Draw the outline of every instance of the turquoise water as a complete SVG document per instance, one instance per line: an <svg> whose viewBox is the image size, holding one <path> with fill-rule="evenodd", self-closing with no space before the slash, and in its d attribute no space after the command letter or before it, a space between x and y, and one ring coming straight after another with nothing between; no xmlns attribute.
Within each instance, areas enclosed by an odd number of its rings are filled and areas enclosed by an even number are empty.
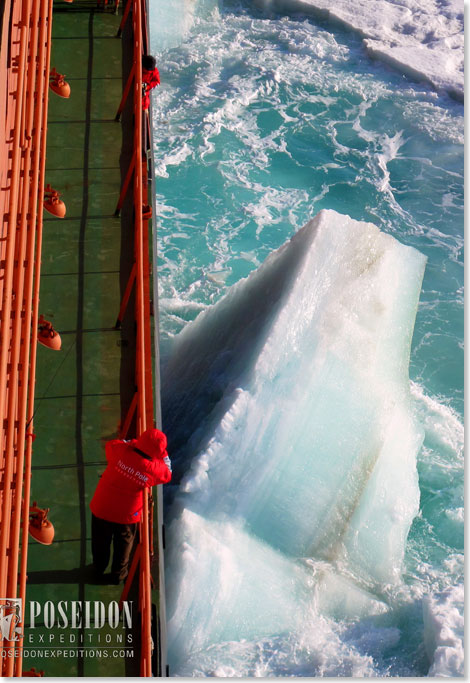
<svg viewBox="0 0 470 683"><path fill-rule="evenodd" d="M157 195L161 342L163 359L170 352L173 338L203 310L217 302L231 286L245 277L322 209L332 209L361 221L370 221L405 244L416 248L428 258L412 344L410 371L413 410L425 428L425 441L418 457L420 511L411 528L406 548L404 578L388 624L400 636L381 647L364 636L364 654L375 660L371 672L357 675L426 675L432 662L432 646L426 649L422 599L454 588L463 581L463 458L462 453L463 369L463 107L444 95L439 95L368 59L357 36L302 16L270 14L254 9L249 2L226 2L214 7L210 2L200 3L197 15L162 38L157 13L152 20L153 44L163 83L154 97L153 120ZM297 669L276 665L264 675L321 675L308 658ZM252 675L239 661L250 658L245 650L229 658L237 675ZM353 622L342 621L344 639L359 638ZM207 671L176 662L183 672ZM346 670L337 675L354 675Z"/></svg>

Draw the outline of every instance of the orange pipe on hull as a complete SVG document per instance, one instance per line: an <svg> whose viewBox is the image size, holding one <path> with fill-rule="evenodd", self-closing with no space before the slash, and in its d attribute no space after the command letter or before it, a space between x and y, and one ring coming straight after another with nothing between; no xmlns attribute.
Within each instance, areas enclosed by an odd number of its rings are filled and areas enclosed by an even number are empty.
<svg viewBox="0 0 470 683"><path fill-rule="evenodd" d="M40 28L38 69L43 76L39 78L38 85L38 118L37 122L40 140L35 150L34 165L35 173L32 184L35 211L31 216L31 225L36 227L36 245L32 244L29 257L35 266L35 277L32 307L30 378L29 376L27 423L28 433L26 443L24 474L24 489L21 526L22 530L22 546L19 582L19 595L24 604L26 593L29 517L31 478L32 446L32 437L33 423L36 367L37 336L38 332L40 272L42 245L42 227L43 223L42 208L42 203L44 195L48 97L47 84L49 80L52 24L52 0L42 0L41 24ZM22 659L18 657L15 672L16 676L22 676ZM31 293L34 285L31 281Z"/></svg>
<svg viewBox="0 0 470 683"><path fill-rule="evenodd" d="M9 229L11 214L11 208L13 201L17 204L19 187L18 182L19 176L17 172L13 183L14 159L13 149L15 141L19 142L19 137L14 137L15 122L22 119L19 109L22 103L18 103L19 69L22 30L21 15L21 5L17 2L13 2L11 9L10 20L7 24L10 34L7 68L6 87L8 94L6 105L7 113L5 124L4 171L6 170L3 179L5 186L2 190L2 196L4 200L4 208L2 228L2 239L0 245L3 273L0 281L1 303L5 300L12 300L12 281L8 279L7 266L11 266L13 272L14 264L7 260L10 239L16 240L16 235ZM0 401L2 421L0 435L0 462L2 471L5 465L4 458L4 442L6 435L5 407L7 403L5 392L6 387L2 377L2 371L8 372L8 368L3 367L4 360L0 360ZM0 322L0 336L1 348L8 356L11 339L11 311L5 311L2 306ZM18 164L22 161L19 157Z"/></svg>
<svg viewBox="0 0 470 683"><path fill-rule="evenodd" d="M26 276L33 268L33 262L25 262L28 242L34 234L29 221L30 189L29 184L22 183L21 214L19 233L20 237L17 259L17 281L16 285L13 338L16 342L11 359L13 372L10 376L10 383L19 384L18 399L19 414L16 450L16 467L14 508L10 533L10 559L8 571L7 592L8 597L16 597L21 503L26 415L28 369L27 364L31 331L30 326L25 325L26 317L22 315ZM25 152L23 174L23 178L29 178L32 159L31 148L35 103L34 94L35 90L36 72L32 55L37 53L37 24L39 16L39 3L36 2L33 12L27 76L27 107L24 107L26 128L23 136ZM7 676L12 676L13 660L7 662Z"/></svg>
<svg viewBox="0 0 470 683"><path fill-rule="evenodd" d="M46 3L42 0L33 7L28 91L30 95L26 125L26 134L25 141L30 147L29 163L25 165L24 177L29 178L29 168L32 164L31 184L24 193L22 208L22 230L27 229L26 275L24 285L24 295L25 307L23 319L23 330L21 336L23 342L20 360L22 371L20 378L22 397L18 419L19 428L17 450L17 485L15 505L12 523L11 556L11 564L9 568L8 597L16 597L20 583L20 597L25 598L21 593L22 571L18 574L20 536L23 508L21 501L21 494L24 482L24 500L29 509L30 490L28 478L23 478L23 471L25 456L26 422L28 399L32 400L28 386L31 346L32 295L33 288L34 268L35 227L37 212L38 188L42 126L42 107L34 104L43 100L44 80L40 78L44 72L45 41L46 37L45 20L41 19L41 31L39 31L40 11ZM8 663L6 676L14 675L21 676L22 670L22 658L18 657ZM22 560L27 558L27 548L22 547ZM36 54L38 55L37 67L34 68ZM27 572L24 567L24 579ZM35 356L35 345L32 350Z"/></svg>
<svg viewBox="0 0 470 683"><path fill-rule="evenodd" d="M1 417L7 407L7 426L2 445L2 454L4 449L2 520L0 543L0 594L12 597L16 596L17 568L11 568L12 557L17 559L19 548L11 534L12 517L21 505L21 489L18 485L19 462L15 456L18 448L17 417L20 404L26 401L26 394L20 380L20 358L22 338L22 315L25 268L24 259L27 245L26 218L26 208L28 197L26 183L21 181L21 173L24 179L28 178L30 166L30 149L23 149L27 134L24 128L32 119L31 111L26 109L28 90L25 86L25 69L28 50L28 25L31 4L27 1L24 5L20 34L19 70L16 93L15 121L8 224L5 278L2 302L3 323L2 328L2 381L5 377L5 387L1 386L3 405ZM8 657L2 660L4 675L9 676L13 673L14 658ZM3 367L3 359L10 351L9 364ZM34 69L29 68L28 85L31 81L31 73ZM4 648L13 647L5 639ZM14 252L13 264L8 260ZM21 205L21 214L17 213ZM9 591L15 591L12 596Z"/></svg>
<svg viewBox="0 0 470 683"><path fill-rule="evenodd" d="M2 347L0 353L0 417L5 414L7 386L7 364L10 342L13 341L14 348L19 347L20 340L11 340L10 322L12 307L12 299L11 295L14 278L14 257L17 228L21 151L20 144L21 125L24 96L24 76L26 56L27 27L23 25L21 29L19 70L17 92L17 108L15 122L11 182L11 194L7 241L5 278L2 307ZM10 389L8 395L9 405L3 480L2 521L0 537L0 595L5 596L8 566L7 553L8 539L10 527L4 520L10 520L11 510L11 488L13 469L13 446L17 387L10 382ZM5 447L3 438L0 447Z"/></svg>

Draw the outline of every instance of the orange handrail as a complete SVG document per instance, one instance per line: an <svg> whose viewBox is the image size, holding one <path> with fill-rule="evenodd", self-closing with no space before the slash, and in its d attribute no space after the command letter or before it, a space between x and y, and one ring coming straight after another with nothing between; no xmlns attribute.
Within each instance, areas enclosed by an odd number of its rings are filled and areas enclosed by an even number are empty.
<svg viewBox="0 0 470 683"><path fill-rule="evenodd" d="M134 263L118 317L118 324L122 320L129 298L130 291L134 285L135 294L134 311L137 329L136 350L136 393L123 427L127 433L132 415L136 409L136 428L138 435L154 424L150 319L150 275L148 229L148 218L143 216L143 208L147 201L147 183L145 135L146 116L142 108L142 56L146 47L145 13L142 0L132 0L133 58L133 63L126 83L116 119L118 119L125 106L128 95L132 88L133 94L134 132L133 153L118 203L118 212L121 207L132 177L134 218ZM153 526L150 514L153 509L150 490L145 490L142 517L139 529L139 544L131 571L124 587L123 596L127 595L136 567L139 562L139 605L141 613L141 657L140 674L144 677L152 677L152 653L153 647L151 631L152 619L151 589L152 585L151 568L152 545L150 536ZM126 12L119 30L123 30ZM126 10L131 6L129 1Z"/></svg>
<svg viewBox="0 0 470 683"><path fill-rule="evenodd" d="M135 245L137 267L136 280L137 356L138 416L139 434L147 429L147 411L152 397L146 394L146 367L149 361L145 335L144 260L148 255L148 244L144 245L142 208L143 208L142 142L143 127L142 92L142 9L141 0L134 0L134 50L135 80L134 95L135 137L134 149L135 157L134 184ZM148 492L144 496L140 537L141 547L140 567L141 577L141 602L142 606L141 623L141 676L151 677L152 673L151 604L151 586L149 532L149 517Z"/></svg>

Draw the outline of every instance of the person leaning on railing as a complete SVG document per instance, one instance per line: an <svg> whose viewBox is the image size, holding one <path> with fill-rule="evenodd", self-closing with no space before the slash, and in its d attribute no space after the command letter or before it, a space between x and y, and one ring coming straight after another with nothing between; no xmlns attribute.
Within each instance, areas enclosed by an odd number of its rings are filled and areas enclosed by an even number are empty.
<svg viewBox="0 0 470 683"><path fill-rule="evenodd" d="M157 67L156 66L156 58L150 55L142 55L142 85L143 89L142 100L142 107L144 110L148 110L150 103L150 99L149 92L155 87L160 84L160 75Z"/></svg>
<svg viewBox="0 0 470 683"><path fill-rule="evenodd" d="M140 437L129 441L116 439L106 443L105 451L108 464L99 481L90 505L92 513L92 552L94 569L97 578L102 578L110 558L111 541L113 544L113 557L109 582L118 584L127 577L130 556L136 532L137 524L141 519L143 504L143 493L146 488L170 482L172 474L170 459L166 450L167 442L165 434L157 429L151 428L142 433Z"/></svg>

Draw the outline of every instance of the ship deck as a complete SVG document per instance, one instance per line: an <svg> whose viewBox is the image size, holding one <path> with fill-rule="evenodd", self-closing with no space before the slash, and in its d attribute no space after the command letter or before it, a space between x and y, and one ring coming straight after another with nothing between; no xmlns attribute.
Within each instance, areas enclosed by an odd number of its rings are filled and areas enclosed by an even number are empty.
<svg viewBox="0 0 470 683"><path fill-rule="evenodd" d="M122 181L127 168L132 142L132 115L123 116L123 125L114 120L124 86L130 40L115 38L121 17L84 0L73 4L54 2L51 67L55 67L72 87L70 99L61 98L50 91L46 171L46 182L59 191L68 211L62 220L46 213L44 219L40 298L40 311L61 335L63 348L58 352L40 345L38 349L34 430L37 436L34 446L31 501L50 508L49 517L55 528L55 540L49 547L29 540L27 601L86 601L119 600L123 586L96 584L91 577L91 515L88 505L105 465L104 442L117 436L119 422L124 418L134 391L134 327L132 315L118 331L114 327L133 258L133 234L128 222L130 208L124 206L121 217L114 216ZM100 657L76 656L80 643L69 643L69 631L60 643L61 629L35 628L35 644L41 631L52 650L69 648L68 656L24 657L24 669L44 670L46 676L139 676L139 651L134 647L131 655L114 657L111 650L124 630L103 627L92 641L88 637L84 645L108 652ZM108 631L112 642L104 642ZM25 640L24 648L34 648Z"/></svg>

